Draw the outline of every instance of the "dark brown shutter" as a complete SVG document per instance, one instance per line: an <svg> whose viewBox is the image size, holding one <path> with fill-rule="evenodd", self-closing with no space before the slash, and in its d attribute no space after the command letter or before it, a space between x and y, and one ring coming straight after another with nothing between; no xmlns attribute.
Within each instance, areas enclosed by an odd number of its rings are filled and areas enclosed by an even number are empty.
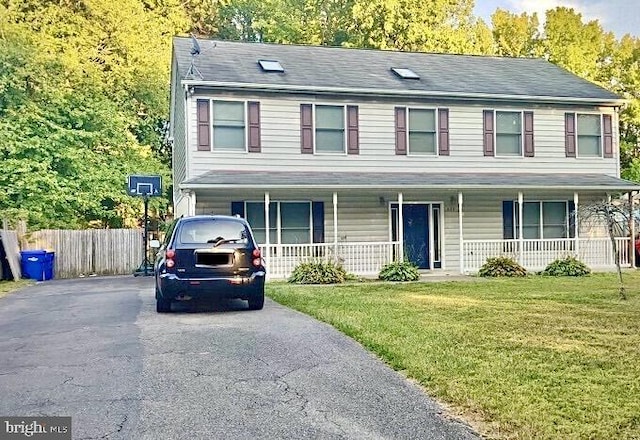
<svg viewBox="0 0 640 440"><path fill-rule="evenodd" d="M347 106L347 148L348 154L359 154L359 131L358 110L358 106Z"/></svg>
<svg viewBox="0 0 640 440"><path fill-rule="evenodd" d="M300 104L301 130L301 153L306 154L313 154L313 125L312 104Z"/></svg>
<svg viewBox="0 0 640 440"><path fill-rule="evenodd" d="M260 115L260 102L248 102L247 110L248 116L248 151L252 153L260 153L261 151Z"/></svg>
<svg viewBox="0 0 640 440"><path fill-rule="evenodd" d="M484 156L495 156L495 150L494 145L495 141L494 132L494 110L483 110L483 126L484 134L483 138Z"/></svg>
<svg viewBox="0 0 640 440"><path fill-rule="evenodd" d="M565 113L565 149L566 157L576 157L576 136L575 117L575 113Z"/></svg>
<svg viewBox="0 0 640 440"><path fill-rule="evenodd" d="M603 142L604 158L613 158L613 134L612 119L611 115L603 115Z"/></svg>
<svg viewBox="0 0 640 440"><path fill-rule="evenodd" d="M198 151L211 151L211 139L210 132L211 128L210 121L210 100L203 100L199 99L197 102L197 116L198 130L197 139L198 143L197 147Z"/></svg>
<svg viewBox="0 0 640 440"><path fill-rule="evenodd" d="M524 157L534 157L535 153L534 148L534 116L532 111L526 111L523 113L524 117Z"/></svg>
<svg viewBox="0 0 640 440"><path fill-rule="evenodd" d="M438 109L438 137L439 155L445 156L449 156L449 109L443 108Z"/></svg>
<svg viewBox="0 0 640 440"><path fill-rule="evenodd" d="M404 107L395 107L395 121L396 143L396 155L407 155L407 131L406 108Z"/></svg>

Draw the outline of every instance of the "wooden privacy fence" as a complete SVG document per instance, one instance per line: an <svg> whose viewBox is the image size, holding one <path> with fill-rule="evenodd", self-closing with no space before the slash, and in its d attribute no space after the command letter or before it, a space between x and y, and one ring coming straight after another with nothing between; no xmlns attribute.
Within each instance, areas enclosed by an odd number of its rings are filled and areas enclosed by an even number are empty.
<svg viewBox="0 0 640 440"><path fill-rule="evenodd" d="M55 252L55 278L69 278L85 275L95 274L102 275L114 275L131 274L142 262L144 255L142 247L142 229L97 229L93 230L43 230L28 234L23 243L23 250L43 249Z"/></svg>

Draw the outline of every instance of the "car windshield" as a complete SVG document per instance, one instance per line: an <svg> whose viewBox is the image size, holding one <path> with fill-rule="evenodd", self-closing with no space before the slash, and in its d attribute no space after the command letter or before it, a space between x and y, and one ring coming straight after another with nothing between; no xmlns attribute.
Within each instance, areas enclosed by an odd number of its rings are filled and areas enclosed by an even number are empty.
<svg viewBox="0 0 640 440"><path fill-rule="evenodd" d="M215 245L224 242L236 242L247 243L248 234L244 225L240 222L223 220L208 220L206 221L199 221L185 222L182 226L180 233L180 242L184 244L201 244L210 243Z"/></svg>

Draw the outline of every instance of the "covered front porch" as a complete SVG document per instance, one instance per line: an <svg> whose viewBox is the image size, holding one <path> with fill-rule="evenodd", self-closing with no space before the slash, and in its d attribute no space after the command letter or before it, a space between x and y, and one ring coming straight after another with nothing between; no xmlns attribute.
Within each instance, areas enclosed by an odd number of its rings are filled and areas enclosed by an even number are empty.
<svg viewBox="0 0 640 440"><path fill-rule="evenodd" d="M542 270L552 260L573 255L595 270L611 270L618 258L623 267L635 266L630 236L616 237L616 252L612 251L610 240L602 228L581 226L577 207L607 198L609 194L626 190L630 193L638 187L622 180L604 176L595 183L579 176L570 176L561 182L541 176L538 184L531 174L525 186L521 175L509 175L509 185L495 185L496 176L485 176L486 182L478 182L478 177L395 174L391 176L370 176L364 183L329 175L321 182L314 182L319 176L311 172L294 185L293 173L266 173L259 189L229 183L240 179L217 175L189 183L183 189L186 214L232 214L247 218L261 247L270 278L287 278L299 263L312 260L337 261L348 271L361 276L376 276L383 265L396 260L409 260L428 272L471 274L477 272L489 257L506 256L513 258L530 271ZM631 237L636 234L631 223Z"/></svg>

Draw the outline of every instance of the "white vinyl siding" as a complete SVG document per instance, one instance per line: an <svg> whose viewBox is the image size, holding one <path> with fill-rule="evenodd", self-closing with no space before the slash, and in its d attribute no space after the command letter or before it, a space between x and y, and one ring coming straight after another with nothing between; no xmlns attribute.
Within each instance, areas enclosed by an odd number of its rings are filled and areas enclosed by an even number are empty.
<svg viewBox="0 0 640 440"><path fill-rule="evenodd" d="M436 130L436 112L432 109L424 109L408 108L408 152L410 155L421 154L428 154L432 155L436 154L437 149Z"/></svg>
<svg viewBox="0 0 640 440"><path fill-rule="evenodd" d="M617 158L583 157L579 161L565 157L565 109L561 108L527 106L535 112L534 128L535 134L535 157L526 157L526 167L521 166L524 158L516 156L500 157L500 160L484 157L482 111L487 105L447 105L449 113L450 156L437 156L437 167L433 155L398 156L395 152L395 103L360 101L351 101L345 104L358 105L359 121L359 155L335 154L320 154L310 155L300 154L300 103L308 103L308 99L280 98L252 95L246 97L247 101L261 101L261 155L242 154L238 151L197 151L197 135L195 99L189 99L189 160L190 166L189 179L214 170L237 170L240 165L243 170L252 170L314 172L374 172L501 173L599 173L618 177L618 163ZM617 116L612 111L614 151L617 150L618 127ZM402 105L419 107L419 103L403 102ZM517 112L523 109L513 108Z"/></svg>
<svg viewBox="0 0 640 440"><path fill-rule="evenodd" d="M601 116L593 114L577 114L577 153L578 157L602 157L602 141Z"/></svg>
<svg viewBox="0 0 640 440"><path fill-rule="evenodd" d="M495 139L495 146L496 156L522 156L522 112L517 112L495 111L496 122Z"/></svg>
<svg viewBox="0 0 640 440"><path fill-rule="evenodd" d="M344 106L315 105L315 151L319 153L345 153L345 110Z"/></svg>

